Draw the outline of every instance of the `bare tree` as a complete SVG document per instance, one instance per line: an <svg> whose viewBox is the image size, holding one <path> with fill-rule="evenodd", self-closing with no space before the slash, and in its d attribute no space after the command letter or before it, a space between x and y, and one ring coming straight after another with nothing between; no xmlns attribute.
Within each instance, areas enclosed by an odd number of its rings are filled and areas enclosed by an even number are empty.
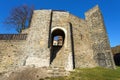
<svg viewBox="0 0 120 80"><path fill-rule="evenodd" d="M6 23L9 27L10 26L14 27L17 31L19 33L24 29L28 28L32 17L33 11L33 6L31 7L26 6L28 5L21 5L23 6L19 6L12 9L10 13L9 18L8 16L6 20L5 18L5 25Z"/></svg>

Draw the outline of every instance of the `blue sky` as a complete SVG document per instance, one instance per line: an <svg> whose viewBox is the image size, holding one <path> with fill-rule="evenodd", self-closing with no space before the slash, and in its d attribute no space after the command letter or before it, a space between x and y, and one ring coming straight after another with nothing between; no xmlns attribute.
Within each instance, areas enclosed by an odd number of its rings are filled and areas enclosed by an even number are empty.
<svg viewBox="0 0 120 80"><path fill-rule="evenodd" d="M79 17L84 19L84 13L91 8L98 4L100 8L104 18L105 25L107 29L108 34L111 46L115 46L120 44L120 33L119 35L120 31L120 0L0 0L0 34L9 33L16 33L16 31L15 30L8 27L7 27L2 23L7 16L8 16L10 11L13 7L18 6L25 4L30 5L30 6L33 5L35 6L35 9L48 9L61 10L65 10Z"/></svg>

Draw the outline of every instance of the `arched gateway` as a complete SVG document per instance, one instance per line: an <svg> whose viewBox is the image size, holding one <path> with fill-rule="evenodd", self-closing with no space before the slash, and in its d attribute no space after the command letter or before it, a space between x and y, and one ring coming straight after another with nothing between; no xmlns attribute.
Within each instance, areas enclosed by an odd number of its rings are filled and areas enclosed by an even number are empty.
<svg viewBox="0 0 120 80"><path fill-rule="evenodd" d="M73 68L78 68L95 67L100 66L110 68L114 68L114 65L113 58L107 35L103 21L103 18L101 14L100 10L98 6L95 6L94 8L90 10L85 13L85 19L81 19L65 11L45 10L37 10L33 11L32 19L31 20L30 26L29 28L24 30L20 35L0 35L0 55L1 53L0 60L0 71L3 72L24 66L41 67L51 67L49 66L58 67L62 67L66 70L73 70Z"/></svg>
<svg viewBox="0 0 120 80"><path fill-rule="evenodd" d="M61 52L63 51L61 51L63 47L64 49L64 46L65 34L63 30L59 29L54 29L56 30L52 31L51 37L52 37L51 43L51 47L50 60L50 64L52 64L52 63L55 58L56 57L58 56L56 55L61 55L65 54Z"/></svg>

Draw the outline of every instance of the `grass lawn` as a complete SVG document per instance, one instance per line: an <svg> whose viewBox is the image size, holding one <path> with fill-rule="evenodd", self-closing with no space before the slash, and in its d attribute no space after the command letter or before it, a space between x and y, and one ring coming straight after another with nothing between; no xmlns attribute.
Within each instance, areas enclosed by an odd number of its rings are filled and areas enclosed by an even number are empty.
<svg viewBox="0 0 120 80"><path fill-rule="evenodd" d="M51 78L50 80L120 80L120 67L116 67L118 68L114 70L115 69L109 69L97 67L98 68L91 68L79 69L75 69L75 71L73 72L71 72L70 76L66 77Z"/></svg>

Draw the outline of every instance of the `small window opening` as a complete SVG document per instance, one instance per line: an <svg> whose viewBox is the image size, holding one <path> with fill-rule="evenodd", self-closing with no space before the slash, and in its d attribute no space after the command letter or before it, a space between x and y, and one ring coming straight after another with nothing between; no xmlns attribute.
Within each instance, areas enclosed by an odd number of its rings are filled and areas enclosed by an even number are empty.
<svg viewBox="0 0 120 80"><path fill-rule="evenodd" d="M54 46L62 46L63 44L63 37L61 36L54 36L53 45Z"/></svg>

